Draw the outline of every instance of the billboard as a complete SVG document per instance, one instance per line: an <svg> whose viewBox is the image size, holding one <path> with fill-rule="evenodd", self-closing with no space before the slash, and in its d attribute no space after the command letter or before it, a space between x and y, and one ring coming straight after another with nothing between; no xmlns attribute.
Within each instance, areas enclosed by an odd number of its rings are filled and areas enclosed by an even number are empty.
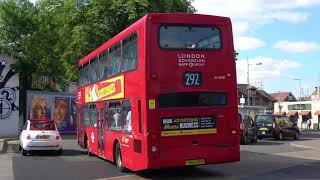
<svg viewBox="0 0 320 180"><path fill-rule="evenodd" d="M27 94L27 113L26 117L30 120L38 120L36 119L45 120L53 120L55 121L60 132L76 132L76 122L75 118L76 110L76 98L75 94L59 93L46 92L28 91Z"/></svg>

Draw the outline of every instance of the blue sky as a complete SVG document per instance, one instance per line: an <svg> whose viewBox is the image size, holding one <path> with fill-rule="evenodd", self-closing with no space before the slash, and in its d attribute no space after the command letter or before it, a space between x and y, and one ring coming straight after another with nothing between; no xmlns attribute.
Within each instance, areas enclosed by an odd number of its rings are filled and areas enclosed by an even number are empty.
<svg viewBox="0 0 320 180"><path fill-rule="evenodd" d="M308 95L314 91L315 87L320 85L320 0L242 0L241 3L233 0L194 0L193 4L200 14L207 14L225 16L230 17L233 23L233 28L235 48L240 54L237 63L237 75L238 83L247 83L247 57L250 65L250 84L261 87L269 93L283 91L292 91L297 98L299 95L299 81L293 80L295 78L301 79L302 95ZM257 67L256 63L263 63Z"/></svg>

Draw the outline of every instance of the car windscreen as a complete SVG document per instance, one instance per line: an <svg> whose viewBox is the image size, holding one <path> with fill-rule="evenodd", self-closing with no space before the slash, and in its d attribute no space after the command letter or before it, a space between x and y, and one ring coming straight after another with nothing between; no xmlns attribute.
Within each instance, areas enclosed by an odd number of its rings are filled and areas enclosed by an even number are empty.
<svg viewBox="0 0 320 180"><path fill-rule="evenodd" d="M257 124L271 124L273 119L272 116L257 116L256 120Z"/></svg>
<svg viewBox="0 0 320 180"><path fill-rule="evenodd" d="M221 34L219 28L212 26L204 26L198 27L200 26L182 25L164 25L160 26L159 33L159 46L164 49L182 49L205 50L216 50L220 49L222 45L221 40Z"/></svg>
<svg viewBox="0 0 320 180"><path fill-rule="evenodd" d="M55 127L54 122L31 122L30 125L30 130L47 130L51 131L55 130Z"/></svg>

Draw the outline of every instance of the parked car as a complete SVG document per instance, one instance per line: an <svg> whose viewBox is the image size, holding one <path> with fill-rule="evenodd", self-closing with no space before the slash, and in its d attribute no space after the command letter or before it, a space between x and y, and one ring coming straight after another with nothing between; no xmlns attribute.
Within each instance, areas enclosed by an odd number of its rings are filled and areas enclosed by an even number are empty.
<svg viewBox="0 0 320 180"><path fill-rule="evenodd" d="M24 126L19 138L20 142L19 144L20 146L20 150L22 150L22 155L26 155L32 151L41 150L50 150L55 151L59 156L62 152L62 140L57 128L56 124L52 121L44 120L27 120Z"/></svg>
<svg viewBox="0 0 320 180"><path fill-rule="evenodd" d="M300 137L300 133L299 129L295 120L290 118L290 117L282 115L259 115L256 117L256 121L258 128L258 138L261 139L267 137L275 138L279 140L281 140L285 137L292 137L295 139L299 139Z"/></svg>
<svg viewBox="0 0 320 180"><path fill-rule="evenodd" d="M251 116L239 113L239 119L241 135L240 136L240 143L243 144L248 144L249 141L253 142L257 142L257 128L256 124L251 117Z"/></svg>

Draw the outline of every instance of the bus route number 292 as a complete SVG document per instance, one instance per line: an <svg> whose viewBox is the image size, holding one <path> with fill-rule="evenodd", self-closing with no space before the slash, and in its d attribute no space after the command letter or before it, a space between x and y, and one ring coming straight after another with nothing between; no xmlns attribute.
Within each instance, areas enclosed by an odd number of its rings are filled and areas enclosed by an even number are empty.
<svg viewBox="0 0 320 180"><path fill-rule="evenodd" d="M201 72L185 72L184 75L184 85L187 86L197 86L201 85Z"/></svg>

